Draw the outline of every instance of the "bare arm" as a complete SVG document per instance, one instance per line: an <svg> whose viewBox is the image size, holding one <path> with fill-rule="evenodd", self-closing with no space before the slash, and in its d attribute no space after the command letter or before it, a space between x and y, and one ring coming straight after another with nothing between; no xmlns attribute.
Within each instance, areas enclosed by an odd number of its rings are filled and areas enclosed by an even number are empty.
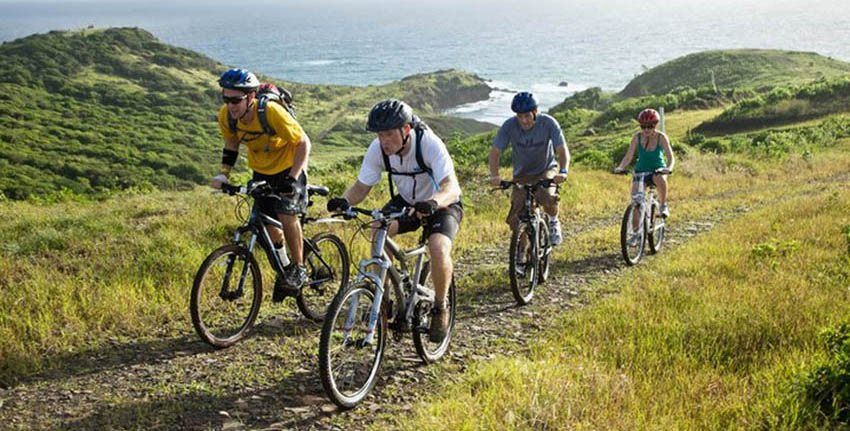
<svg viewBox="0 0 850 431"><path fill-rule="evenodd" d="M461 191L454 172L443 179L439 184L439 190L430 198L437 202L438 206L442 208L446 207L450 204L457 202L460 197Z"/></svg>
<svg viewBox="0 0 850 431"><path fill-rule="evenodd" d="M664 135L661 142L662 148L665 154L666 159L668 163L667 169L672 172L675 163L675 159L672 150L671 146L666 135Z"/></svg>
<svg viewBox="0 0 850 431"><path fill-rule="evenodd" d="M621 171L625 169L625 166L628 166L632 161L636 148L637 142L635 137L633 137L628 148L627 152L617 168L615 168L615 171L619 170Z"/></svg>
<svg viewBox="0 0 850 431"><path fill-rule="evenodd" d="M490 174L490 181L492 185L498 185L501 180L499 173L500 158L502 151L495 147L491 147L488 159Z"/></svg>
<svg viewBox="0 0 850 431"><path fill-rule="evenodd" d="M558 161L559 169L569 169L570 161L570 154L568 149L566 145L564 145L555 148Z"/></svg>
<svg viewBox="0 0 850 431"><path fill-rule="evenodd" d="M570 155L566 145L556 146L555 149L559 170L559 172L553 177L553 181L557 184L563 183L567 177L567 173L560 173L569 170Z"/></svg>
<svg viewBox="0 0 850 431"><path fill-rule="evenodd" d="M238 152L239 150L240 143L239 139L235 136L224 140L224 149ZM222 163L221 168L222 172L226 171L229 173L232 166L227 165Z"/></svg>
<svg viewBox="0 0 850 431"><path fill-rule="evenodd" d="M209 185L215 189L220 189L222 183L225 183L229 177L231 170L233 166L223 163L220 166L219 174L212 178ZM240 142L236 136L224 140L224 150L234 151L238 154Z"/></svg>
<svg viewBox="0 0 850 431"><path fill-rule="evenodd" d="M346 199L351 205L356 205L363 201L370 191L372 187L362 183L358 180L343 193L342 197Z"/></svg>
<svg viewBox="0 0 850 431"><path fill-rule="evenodd" d="M311 148L311 141L305 132L301 138L298 145L295 150L293 164L290 170L290 176L297 179L307 165Z"/></svg>

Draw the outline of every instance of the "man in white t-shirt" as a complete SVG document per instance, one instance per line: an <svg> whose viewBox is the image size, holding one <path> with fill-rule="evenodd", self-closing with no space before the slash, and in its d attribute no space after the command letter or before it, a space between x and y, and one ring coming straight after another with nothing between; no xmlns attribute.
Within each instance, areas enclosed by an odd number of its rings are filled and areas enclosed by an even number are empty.
<svg viewBox="0 0 850 431"><path fill-rule="evenodd" d="M452 243L460 225L463 215L461 192L454 170L453 163L443 141L414 116L410 107L402 101L390 99L376 104L371 110L367 124L367 130L377 133L377 138L372 141L364 158L357 181L345 191L342 197L330 199L327 206L329 211L343 211L363 201L373 186L379 182L383 172L389 171L392 199L384 208L412 208L410 214L392 222L389 228L389 235L414 231L423 226L429 229L428 245L431 263L431 272L435 290L435 301L432 311L429 338L431 342L442 342L447 335L450 313L446 298L453 271L451 255ZM393 193L394 187L398 187L398 194Z"/></svg>

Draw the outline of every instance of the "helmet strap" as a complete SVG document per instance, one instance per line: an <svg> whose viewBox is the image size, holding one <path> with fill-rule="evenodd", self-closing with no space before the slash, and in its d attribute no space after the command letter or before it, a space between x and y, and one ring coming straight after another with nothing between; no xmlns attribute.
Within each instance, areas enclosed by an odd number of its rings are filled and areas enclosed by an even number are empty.
<svg viewBox="0 0 850 431"><path fill-rule="evenodd" d="M404 128L402 127L398 129L401 135L402 139L402 144L400 148L395 154L401 157L401 154L404 149L406 144L409 142L410 138L410 134L409 133L406 137L404 134Z"/></svg>
<svg viewBox="0 0 850 431"><path fill-rule="evenodd" d="M249 96L249 100L250 100L247 104L247 105L245 112L237 119L240 121L244 118L251 112L252 112L251 108L252 108L256 100L255 98Z"/></svg>

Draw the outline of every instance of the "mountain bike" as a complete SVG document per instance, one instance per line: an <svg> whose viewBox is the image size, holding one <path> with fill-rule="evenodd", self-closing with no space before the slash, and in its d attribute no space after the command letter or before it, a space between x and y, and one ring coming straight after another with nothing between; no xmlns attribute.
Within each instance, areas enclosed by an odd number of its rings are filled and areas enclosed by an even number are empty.
<svg viewBox="0 0 850 431"><path fill-rule="evenodd" d="M328 309L320 337L319 352L320 373L323 386L330 399L341 408L352 408L365 398L375 386L385 350L387 332L392 328L395 339L399 340L407 333L411 333L417 354L426 364L438 360L448 350L455 321L455 283L453 277L450 282L446 300L450 310L448 334L442 342L434 343L429 341L430 312L435 298L435 291L430 280L430 261L425 259L427 238L431 234L424 228L417 246L407 251L401 249L387 234L391 222L408 212L409 207L395 213L351 207L346 211L347 217L355 217L357 213L370 216L370 220L362 225L359 231L372 227L374 231L371 241L371 258L360 261L356 280L338 293ZM413 262L413 272L407 271Z"/></svg>
<svg viewBox="0 0 850 431"><path fill-rule="evenodd" d="M655 194L655 184L651 181L652 175L659 172L641 172L633 174L633 181L638 182L638 191L632 195L632 200L627 207L623 216L620 235L620 239L622 255L627 265L631 266L637 264L643 255L648 243L650 253L655 254L661 249L665 234L665 220L660 214L660 207ZM628 174L624 170L623 174Z"/></svg>
<svg viewBox="0 0 850 431"><path fill-rule="evenodd" d="M511 187L522 188L525 192L525 201L523 209L518 213L519 221L516 229L512 232L509 253L509 270L511 286L511 290L516 301L520 305L527 305L533 297L536 286L546 281L549 271L549 261L552 248L550 241L548 228L550 216L540 209L535 198L535 194L538 189L546 189L552 185L552 179L544 179L532 184L523 184L507 181L501 181L499 189L507 189Z"/></svg>
<svg viewBox="0 0 850 431"><path fill-rule="evenodd" d="M191 293L190 312L195 330L202 340L218 348L228 347L243 338L254 323L259 311L262 299L262 281L260 269L254 253L257 242L264 251L273 271L281 278L284 274L284 259L289 260L284 246L281 256L276 252L266 225L273 225L282 230L282 223L277 219L261 213L255 203L245 223L236 230L232 242L213 251L202 263L195 277ZM349 275L349 256L344 242L331 232L324 232L303 240L304 264L307 268L308 278L295 297L298 308L309 319L319 322L323 320L327 306L337 291L347 284ZM247 204L249 198L265 197L274 199L279 197L265 181L257 181L244 186L222 184L222 191L231 195L239 195L244 198L243 203ZM308 185L308 206L312 205L311 195L327 196L328 189L322 186ZM341 220L317 219L302 213L299 220L302 225L314 223L343 222Z"/></svg>

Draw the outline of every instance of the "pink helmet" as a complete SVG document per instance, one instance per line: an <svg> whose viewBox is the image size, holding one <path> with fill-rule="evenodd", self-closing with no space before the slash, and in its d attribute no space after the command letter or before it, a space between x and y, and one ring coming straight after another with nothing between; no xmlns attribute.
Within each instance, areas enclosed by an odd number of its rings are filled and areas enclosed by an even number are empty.
<svg viewBox="0 0 850 431"><path fill-rule="evenodd" d="M658 123L660 119L660 117L657 111L653 109L648 108L641 111L638 116L638 120L641 125L654 125Z"/></svg>

